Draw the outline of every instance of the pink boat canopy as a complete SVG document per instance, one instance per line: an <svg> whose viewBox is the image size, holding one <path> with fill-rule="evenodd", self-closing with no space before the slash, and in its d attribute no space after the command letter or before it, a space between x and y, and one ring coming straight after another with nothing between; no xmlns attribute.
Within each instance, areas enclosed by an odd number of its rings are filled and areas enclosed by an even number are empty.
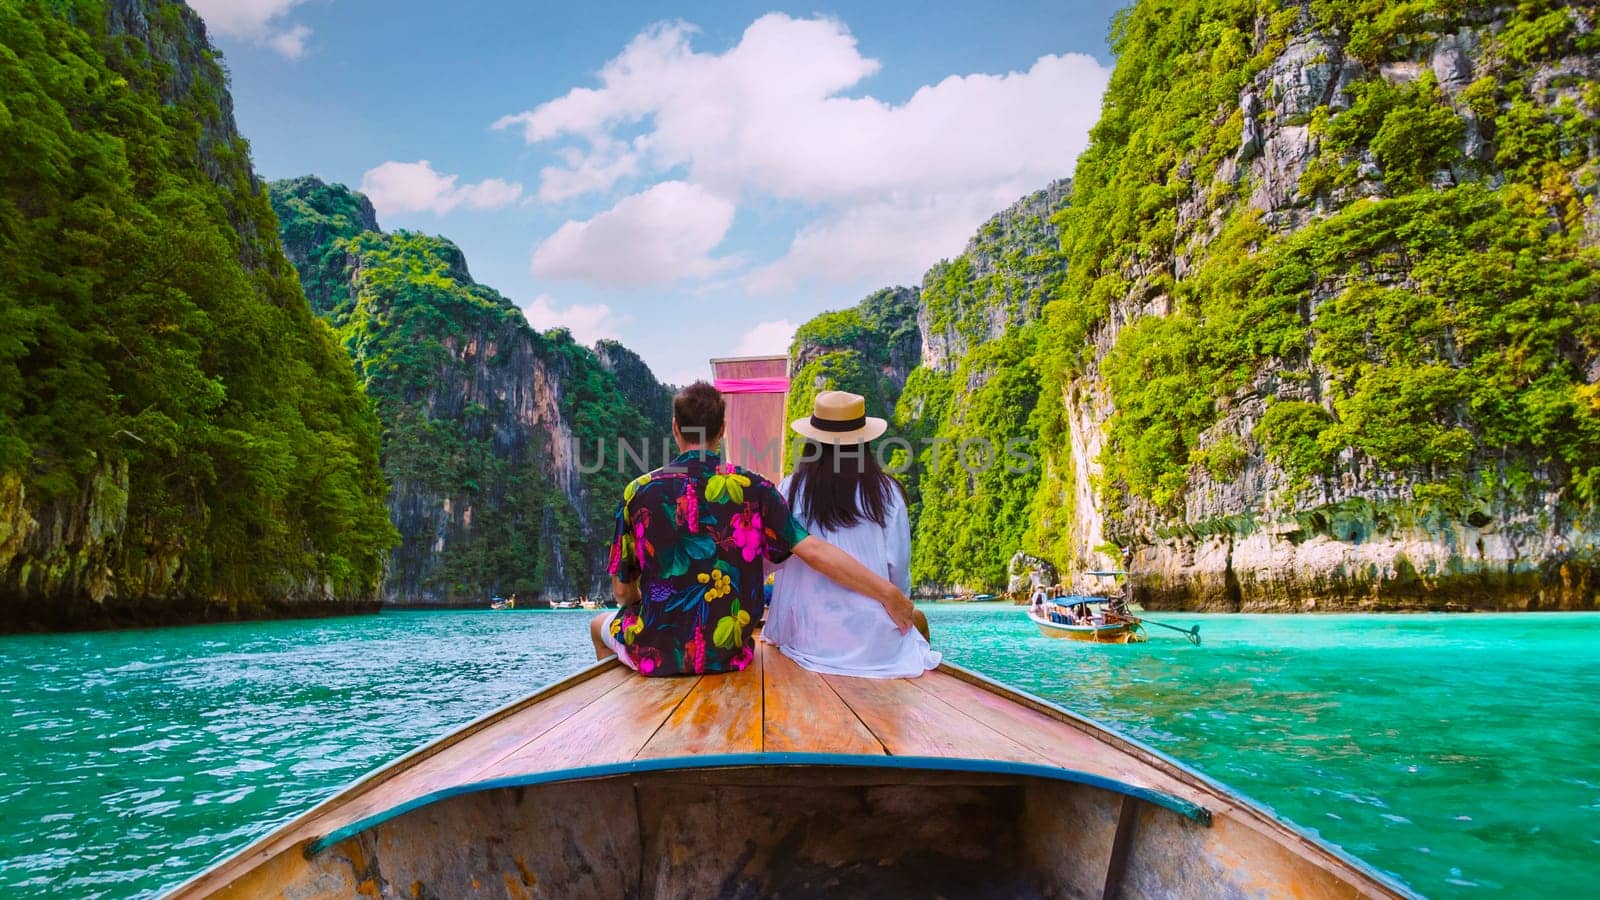
<svg viewBox="0 0 1600 900"><path fill-rule="evenodd" d="M766 394L782 394L788 391L790 380L786 377L754 377L750 378L716 378L713 385L723 394L741 394L745 393Z"/></svg>
<svg viewBox="0 0 1600 900"><path fill-rule="evenodd" d="M781 478L783 446L787 430L785 416L787 393L789 382L787 356L711 359L715 386L727 396L727 414L723 447L726 460L758 473L775 482Z"/></svg>

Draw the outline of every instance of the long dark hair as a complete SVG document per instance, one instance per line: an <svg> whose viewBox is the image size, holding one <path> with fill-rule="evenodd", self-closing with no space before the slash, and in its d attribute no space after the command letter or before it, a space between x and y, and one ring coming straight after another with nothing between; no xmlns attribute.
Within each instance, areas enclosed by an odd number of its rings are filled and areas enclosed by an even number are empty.
<svg viewBox="0 0 1600 900"><path fill-rule="evenodd" d="M853 526L865 518L880 526L886 525L892 501L892 492L898 492L903 500L905 496L903 485L883 470L871 449L864 444L838 445L807 440L803 445L789 485L787 498L790 508L824 529L835 530Z"/></svg>

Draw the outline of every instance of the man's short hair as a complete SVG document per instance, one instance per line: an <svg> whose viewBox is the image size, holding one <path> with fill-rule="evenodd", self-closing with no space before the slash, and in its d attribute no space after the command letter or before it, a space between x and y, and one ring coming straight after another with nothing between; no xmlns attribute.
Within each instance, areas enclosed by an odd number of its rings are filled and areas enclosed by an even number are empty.
<svg viewBox="0 0 1600 900"><path fill-rule="evenodd" d="M704 381L697 381L677 391L673 401L673 414L679 430L687 440L705 444L713 443L722 435L725 417L725 402L721 393L712 385Z"/></svg>

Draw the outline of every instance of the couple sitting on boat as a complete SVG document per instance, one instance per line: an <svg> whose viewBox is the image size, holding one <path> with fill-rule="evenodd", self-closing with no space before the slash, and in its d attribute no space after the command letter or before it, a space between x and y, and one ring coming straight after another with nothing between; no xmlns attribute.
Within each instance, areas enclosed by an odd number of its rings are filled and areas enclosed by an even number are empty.
<svg viewBox="0 0 1600 900"><path fill-rule="evenodd" d="M754 658L754 631L764 612L763 583L769 571L778 571L763 636L802 666L825 673L884 678L911 677L938 665L940 657L928 643L926 620L909 599L909 526L903 489L878 464L868 444L885 431L885 420L866 416L862 397L837 391L818 395L812 415L790 425L806 439L794 474L777 487L758 474L724 463L716 452L724 428L725 402L714 386L697 381L674 396L673 432L680 454L668 465L639 477L626 487L617 515L609 566L621 610L593 618L591 633L599 659L612 653L645 676L742 671Z"/></svg>

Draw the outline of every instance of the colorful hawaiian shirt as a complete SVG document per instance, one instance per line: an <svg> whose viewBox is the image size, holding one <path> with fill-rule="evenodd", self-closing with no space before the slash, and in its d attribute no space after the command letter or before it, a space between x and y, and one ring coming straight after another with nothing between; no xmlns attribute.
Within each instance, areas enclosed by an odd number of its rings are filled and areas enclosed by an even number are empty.
<svg viewBox="0 0 1600 900"><path fill-rule="evenodd" d="M692 450L675 458L672 463L638 478L627 487L617 513L609 569L624 584L638 579L642 600L620 610L608 627L643 675L668 675L744 670L753 658L752 624L759 621L763 608L763 561L782 562L808 533L791 513L775 486L758 474L722 462L716 454Z"/></svg>

